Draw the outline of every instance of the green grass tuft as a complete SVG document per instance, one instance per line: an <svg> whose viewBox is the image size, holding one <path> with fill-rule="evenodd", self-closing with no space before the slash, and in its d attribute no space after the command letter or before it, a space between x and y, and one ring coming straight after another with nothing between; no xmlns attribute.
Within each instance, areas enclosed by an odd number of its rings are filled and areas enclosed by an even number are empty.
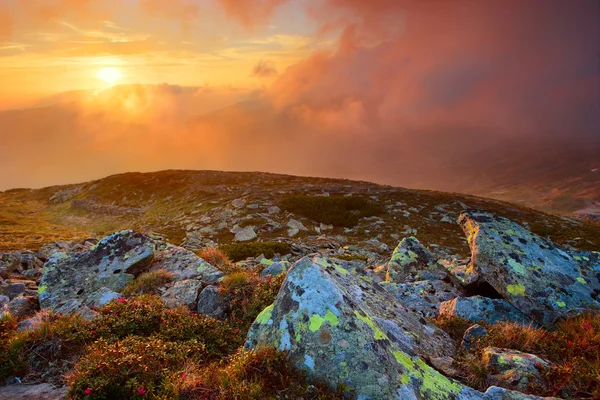
<svg viewBox="0 0 600 400"><path fill-rule="evenodd" d="M330 197L322 197L298 195L284 198L280 204L283 209L320 223L349 228L356 226L361 218L366 217L381 215L383 211L380 206L361 197L342 197L338 196Z"/></svg>

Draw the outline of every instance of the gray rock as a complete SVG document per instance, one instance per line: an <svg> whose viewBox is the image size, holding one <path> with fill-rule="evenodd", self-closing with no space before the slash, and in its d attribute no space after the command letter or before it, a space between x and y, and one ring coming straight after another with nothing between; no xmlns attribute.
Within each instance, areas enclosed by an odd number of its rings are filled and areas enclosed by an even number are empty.
<svg viewBox="0 0 600 400"><path fill-rule="evenodd" d="M467 329L464 334L461 344L462 348L468 351L470 350L477 344L478 340L488 334L488 330L484 327L478 324L475 324Z"/></svg>
<svg viewBox="0 0 600 400"><path fill-rule="evenodd" d="M481 399L481 394L444 376L428 365L423 359L452 356L454 350L452 341L443 331L401 306L384 290L359 271L347 270L348 263L318 257L301 259L291 268L274 303L259 315L248 333L246 348L273 346L281 350L286 350L291 364L304 370L311 376L323 379L334 387L342 382L360 399Z"/></svg>
<svg viewBox="0 0 600 400"><path fill-rule="evenodd" d="M180 305L185 305L192 310L196 308L196 306L200 290L202 286L202 282L196 279L187 279L189 280L178 281L171 285L161 296L163 301L167 307L172 308L176 307Z"/></svg>
<svg viewBox="0 0 600 400"><path fill-rule="evenodd" d="M276 206L272 206L268 208L268 213L269 215L273 215L277 214L281 212L280 208Z"/></svg>
<svg viewBox="0 0 600 400"><path fill-rule="evenodd" d="M521 226L507 219L482 212L472 211L461 213L459 221L467 237L472 253L472 267L507 300L519 310L531 316L543 325L552 325L558 318L571 316L589 309L600 309L600 302L598 296L600 292L600 253L581 251L559 245L532 233Z"/></svg>
<svg viewBox="0 0 600 400"><path fill-rule="evenodd" d="M8 303L8 309L11 314L19 318L25 318L35 314L35 312L39 310L39 305L37 297L33 296L23 296L15 298Z"/></svg>
<svg viewBox="0 0 600 400"><path fill-rule="evenodd" d="M491 299L481 296L473 296L471 297L460 297L440 303L440 315L455 316L474 322L479 322L481 321L492 324L501 321L505 321L516 322L525 325L531 324L532 320L514 307L504 299Z"/></svg>
<svg viewBox="0 0 600 400"><path fill-rule="evenodd" d="M484 400L562 400L554 397L540 397L532 395L527 395L520 392L506 389L495 386L490 386L485 393Z"/></svg>
<svg viewBox="0 0 600 400"><path fill-rule="evenodd" d="M107 304L111 301L123 297L119 294L107 288L103 287L88 296L87 306L99 308Z"/></svg>
<svg viewBox="0 0 600 400"><path fill-rule="evenodd" d="M488 377L488 381L494 385L510 389L522 391L527 389L532 385L543 385L544 381L542 377L541 371L553 367L551 363L537 356L530 354L508 349L501 349L493 347L488 347L483 350L482 357L482 361L486 367L491 373Z"/></svg>
<svg viewBox="0 0 600 400"><path fill-rule="evenodd" d="M246 205L246 201L243 199L234 199L231 204L236 208L242 208Z"/></svg>
<svg viewBox="0 0 600 400"><path fill-rule="evenodd" d="M0 387L0 400L61 400L65 398L68 391L68 387L55 387L47 383L43 383L39 384L18 384Z"/></svg>
<svg viewBox="0 0 600 400"><path fill-rule="evenodd" d="M213 283L219 281L223 274L222 272L189 250L162 242L158 246L153 264L151 270L158 270L163 269L173 274L175 281L184 280L195 278L207 283Z"/></svg>
<svg viewBox="0 0 600 400"><path fill-rule="evenodd" d="M148 269L153 259L155 247L154 242L144 235L130 231L122 231L104 238L95 246L90 251L77 254L53 253L44 266L39 289L39 297L42 308L48 308L58 312L73 312L72 306L78 302L82 305L87 305L89 295L104 287L115 292L120 292L133 277Z"/></svg>
<svg viewBox="0 0 600 400"><path fill-rule="evenodd" d="M241 242L253 240L257 238L257 235L252 226L248 226L238 231L235 235L235 241L239 241Z"/></svg>
<svg viewBox="0 0 600 400"><path fill-rule="evenodd" d="M402 240L393 252L390 260L387 265L386 280L392 282L401 283L413 281L449 279L450 273L442 265L438 264L434 255L427 249L414 237L410 237Z"/></svg>
<svg viewBox="0 0 600 400"><path fill-rule="evenodd" d="M403 283L385 282L381 282L380 285L391 294L403 305L410 310L428 318L434 317L439 315L440 303L457 297L462 295L461 291L451 284L441 280L430 280L426 281L420 281Z"/></svg>
<svg viewBox="0 0 600 400"><path fill-rule="evenodd" d="M228 301L224 298L219 291L218 287L210 285L203 289L199 296L198 300L197 311L198 313L207 315L211 317L221 319L225 318L227 310L229 309Z"/></svg>
<svg viewBox="0 0 600 400"><path fill-rule="evenodd" d="M260 273L260 277L263 278L273 277L286 273L289 267L289 262L285 262L281 261L283 262L275 262L268 266Z"/></svg>
<svg viewBox="0 0 600 400"><path fill-rule="evenodd" d="M299 229L295 228L292 228L288 229L288 236L292 237L296 236L299 232Z"/></svg>
<svg viewBox="0 0 600 400"><path fill-rule="evenodd" d="M299 221L294 219L290 219L287 225L290 229L296 229L300 231L308 231L308 229Z"/></svg>

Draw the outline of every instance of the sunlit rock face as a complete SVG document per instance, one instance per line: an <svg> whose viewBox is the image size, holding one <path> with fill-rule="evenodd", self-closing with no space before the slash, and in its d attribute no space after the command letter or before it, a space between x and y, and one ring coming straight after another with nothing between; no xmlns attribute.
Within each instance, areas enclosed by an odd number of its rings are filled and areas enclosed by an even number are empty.
<svg viewBox="0 0 600 400"><path fill-rule="evenodd" d="M472 211L461 214L459 221L467 237L472 253L471 267L500 294L516 308L544 325L550 325L559 318L574 315L590 309L600 309L600 255L596 252L581 251L557 244L534 234L521 226L505 218L478 211Z"/></svg>
<svg viewBox="0 0 600 400"><path fill-rule="evenodd" d="M418 315L406 309L368 276L351 268L349 263L318 257L301 259L291 268L273 305L264 310L257 318L248 334L246 348L269 346L288 351L290 361L296 366L305 370L313 377L324 380L333 386L343 384L360 399L456 399L481 398L479 393L445 377L427 364L426 359L453 356L454 343L445 333Z"/></svg>

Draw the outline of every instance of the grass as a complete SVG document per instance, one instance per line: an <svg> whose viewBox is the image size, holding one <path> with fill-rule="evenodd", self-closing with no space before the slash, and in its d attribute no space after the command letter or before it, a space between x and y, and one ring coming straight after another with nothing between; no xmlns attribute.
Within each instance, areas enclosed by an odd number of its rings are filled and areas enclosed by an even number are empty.
<svg viewBox="0 0 600 400"><path fill-rule="evenodd" d="M345 261L352 261L357 260L366 262L368 261L368 257L363 255L357 254L346 254L342 255L338 255L334 257L336 258Z"/></svg>
<svg viewBox="0 0 600 400"><path fill-rule="evenodd" d="M142 274L135 279L129 282L122 292L123 296L128 297L143 294L158 294L158 288L172 281L174 277L173 274L163 269L160 270L147 272Z"/></svg>
<svg viewBox="0 0 600 400"><path fill-rule="evenodd" d="M516 350L537 355L554 363L554 367L543 372L545 381L543 385L531 387L530 392L539 396L555 396L567 399L600 399L600 312L589 312L560 322L551 330L503 322L492 324L484 324L490 333L480 339L475 348L469 353L462 352L457 360L459 369L465 371L464 382L483 391L486 386L485 377L489 372L481 360L482 349L489 346ZM455 338L461 338L467 324L463 319L449 317L434 319L435 323Z"/></svg>
<svg viewBox="0 0 600 400"><path fill-rule="evenodd" d="M341 196L323 197L299 195L284 198L280 203L281 208L288 211L320 223L342 227L346 227L350 228L356 226L361 218L366 217L381 215L383 211L378 204L357 196L345 197Z"/></svg>
<svg viewBox="0 0 600 400"><path fill-rule="evenodd" d="M263 255L267 258L273 258L276 254L283 255L290 253L290 248L288 244L283 242L251 242L247 243L233 243L222 245L218 248L232 261L235 262L243 260L250 257L254 258Z"/></svg>
<svg viewBox="0 0 600 400"><path fill-rule="evenodd" d="M223 251L218 248L210 247L212 248L207 248L197 251L196 254L197 255L218 269L227 274L234 272L238 270L232 263L232 262L229 258Z"/></svg>

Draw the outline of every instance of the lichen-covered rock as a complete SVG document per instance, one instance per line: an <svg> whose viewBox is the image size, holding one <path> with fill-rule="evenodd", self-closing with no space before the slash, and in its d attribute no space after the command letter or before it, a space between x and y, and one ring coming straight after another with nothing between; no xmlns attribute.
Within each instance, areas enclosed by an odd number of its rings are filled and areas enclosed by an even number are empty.
<svg viewBox="0 0 600 400"><path fill-rule="evenodd" d="M501 349L493 347L487 347L483 350L482 357L482 361L486 367L491 373L488 377L489 383L506 388L523 391L532 385L543 385L544 383L541 372L542 370L551 368L551 363L537 356L530 354L508 349Z"/></svg>
<svg viewBox="0 0 600 400"><path fill-rule="evenodd" d="M472 253L471 265L490 285L516 308L529 315L544 325L550 325L558 318L580 313L589 309L600 309L600 253L581 251L559 245L532 233L521 226L507 219L482 212L472 211L460 214L459 221L467 237Z"/></svg>
<svg viewBox="0 0 600 400"><path fill-rule="evenodd" d="M289 266L289 262L282 261L280 262L275 262L268 266L260 273L260 277L263 278L274 277L280 275L288 271Z"/></svg>
<svg viewBox="0 0 600 400"><path fill-rule="evenodd" d="M259 315L248 333L246 348L270 346L286 351L292 364L307 371L309 375L324 380L334 387L342 383L360 399L480 399L481 394L446 377L428 365L424 360L454 355L453 341L442 331L423 318L406 309L369 277L358 271L350 272L346 267L350 264L333 259L305 257L296 263L290 270L274 303Z"/></svg>
<svg viewBox="0 0 600 400"><path fill-rule="evenodd" d="M130 231L121 231L104 238L88 252L71 254L59 253L53 253L44 266L38 292L42 308L48 308L58 312L71 312L83 305L89 305L88 296L103 288L116 292L122 290L129 281L149 267L153 259L155 247L154 242L144 235Z"/></svg>
<svg viewBox="0 0 600 400"><path fill-rule="evenodd" d="M481 338L488 334L488 330L484 327L478 324L475 324L467 329L463 335L463 338L461 344L462 348L468 351L472 349L477 343Z"/></svg>
<svg viewBox="0 0 600 400"><path fill-rule="evenodd" d="M381 282L380 285L391 294L403 305L410 310L419 314L427 318L436 317L439 313L440 303L457 297L462 295L461 291L451 284L442 280L428 280L403 283L385 282Z"/></svg>
<svg viewBox="0 0 600 400"><path fill-rule="evenodd" d="M187 279L189 280L178 281L173 284L160 296L167 307L172 308L176 307L180 305L185 305L192 310L196 308L197 300L202 284L202 282L196 279Z"/></svg>
<svg viewBox="0 0 600 400"><path fill-rule="evenodd" d="M501 321L505 321L516 322L525 325L531 324L531 319L519 311L504 299L492 299L481 296L474 296L470 297L458 297L452 300L442 302L439 306L440 311L440 315L455 316L474 322L479 322L481 321L492 324Z"/></svg>
<svg viewBox="0 0 600 400"><path fill-rule="evenodd" d="M214 318L223 319L229 307L229 302L221 294L216 286L210 285L203 289L198 298L197 312Z"/></svg>
<svg viewBox="0 0 600 400"><path fill-rule="evenodd" d="M442 265L438 264L436 257L414 237L403 238L393 252L390 260L387 265L386 274L386 280L397 283L427 280L436 280L449 279L450 274Z"/></svg>
<svg viewBox="0 0 600 400"><path fill-rule="evenodd" d="M520 392L499 387L495 386L490 386L485 393L485 400L562 400L555 397L539 397L537 396L524 394Z"/></svg>
<svg viewBox="0 0 600 400"><path fill-rule="evenodd" d="M151 270L158 270L163 269L173 274L175 281L191 279L198 279L207 283L213 283L218 281L223 276L222 272L198 256L192 251L163 242L157 243L157 250Z"/></svg>

